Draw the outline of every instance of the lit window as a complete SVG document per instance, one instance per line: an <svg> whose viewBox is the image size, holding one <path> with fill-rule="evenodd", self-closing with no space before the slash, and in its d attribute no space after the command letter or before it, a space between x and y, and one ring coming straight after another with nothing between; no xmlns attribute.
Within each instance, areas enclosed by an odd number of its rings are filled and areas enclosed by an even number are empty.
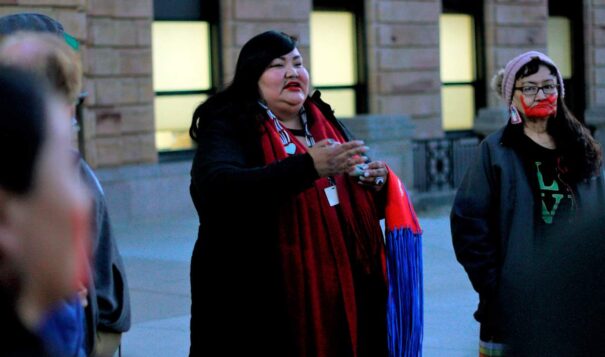
<svg viewBox="0 0 605 357"><path fill-rule="evenodd" d="M322 92L322 99L332 106L337 117L353 117L356 113L356 96L357 74L355 16L352 12L344 11L312 11L310 23L311 57L311 78L313 86Z"/></svg>
<svg viewBox="0 0 605 357"><path fill-rule="evenodd" d="M159 151L167 151L192 148L192 143L188 135L189 128L193 111L209 95L212 85L210 66L210 38L208 22L200 21L155 21L152 26L154 90L156 94L155 99L156 146Z"/></svg>
<svg viewBox="0 0 605 357"><path fill-rule="evenodd" d="M548 17L547 48L548 55L550 56L557 65L564 79L570 79L572 76L572 62L571 39L571 28L569 18L554 16Z"/></svg>
<svg viewBox="0 0 605 357"><path fill-rule="evenodd" d="M447 122L446 130L467 130L473 127L473 118L475 109L474 96L474 88L470 85L457 85L453 86L442 86L441 90L442 106L442 115L444 119L444 126Z"/></svg>
<svg viewBox="0 0 605 357"><path fill-rule="evenodd" d="M442 107L443 129L448 130L465 130L472 129L475 112L476 57L475 48L475 30L473 16L465 14L441 14L440 19L440 68L442 87Z"/></svg>

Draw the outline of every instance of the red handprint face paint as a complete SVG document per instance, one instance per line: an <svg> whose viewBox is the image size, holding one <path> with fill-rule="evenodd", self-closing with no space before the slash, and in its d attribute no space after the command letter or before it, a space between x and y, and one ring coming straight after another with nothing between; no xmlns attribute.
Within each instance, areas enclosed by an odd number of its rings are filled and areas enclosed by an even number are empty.
<svg viewBox="0 0 605 357"><path fill-rule="evenodd" d="M557 83L557 77L546 65L539 65L537 72L527 75L516 80L514 93L512 101L517 110L521 113L524 118L531 119L545 120L552 116L556 115L557 111L558 90L556 89Z"/></svg>
<svg viewBox="0 0 605 357"><path fill-rule="evenodd" d="M552 116L556 116L557 110L557 94L550 94L542 100L538 101L534 101L534 104L530 106L526 102L525 97L521 96L520 101L523 108L524 113L526 118L544 119L548 118Z"/></svg>

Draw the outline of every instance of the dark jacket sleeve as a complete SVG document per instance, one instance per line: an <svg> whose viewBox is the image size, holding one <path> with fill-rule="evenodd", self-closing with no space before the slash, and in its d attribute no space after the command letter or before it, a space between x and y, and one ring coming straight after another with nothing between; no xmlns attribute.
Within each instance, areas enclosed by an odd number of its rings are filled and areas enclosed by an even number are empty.
<svg viewBox="0 0 605 357"><path fill-rule="evenodd" d="M91 190L94 202L92 217L92 239L93 263L92 267L93 283L89 291L89 306L91 310L89 316L93 318L92 328L111 332L126 332L130 327L131 317L129 296L125 268L116 243L111 227L104 194L99 182L92 170L85 162L81 159L81 171L89 189Z"/></svg>
<svg viewBox="0 0 605 357"><path fill-rule="evenodd" d="M453 243L456 256L466 271L474 288L483 299L492 297L496 290L498 278L498 237L496 221L499 196L497 189L497 173L496 166L491 163L489 144L485 140L480 146L480 152L476 160L469 167L456 195L450 218Z"/></svg>
<svg viewBox="0 0 605 357"><path fill-rule="evenodd" d="M262 156L258 138L256 134L239 130L232 120L212 119L198 135L198 146L192 169L192 190L203 192L204 196L220 199L228 197L244 197L248 199L261 199L265 200L281 197L299 192L311 186L318 177L312 158L309 154L293 155L283 160L266 165L261 162Z"/></svg>

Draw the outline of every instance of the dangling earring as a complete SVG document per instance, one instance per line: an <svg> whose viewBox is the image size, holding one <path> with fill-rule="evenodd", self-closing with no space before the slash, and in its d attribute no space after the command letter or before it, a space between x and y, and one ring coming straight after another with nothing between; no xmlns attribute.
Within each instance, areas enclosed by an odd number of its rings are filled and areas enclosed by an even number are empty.
<svg viewBox="0 0 605 357"><path fill-rule="evenodd" d="M518 124L522 123L522 119L518 111L514 105L512 104L511 103L510 110L511 124Z"/></svg>

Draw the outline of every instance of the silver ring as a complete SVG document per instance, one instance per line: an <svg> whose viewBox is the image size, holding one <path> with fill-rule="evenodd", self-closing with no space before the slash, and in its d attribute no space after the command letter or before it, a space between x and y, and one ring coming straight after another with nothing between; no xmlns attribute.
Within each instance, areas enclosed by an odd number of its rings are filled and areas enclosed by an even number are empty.
<svg viewBox="0 0 605 357"><path fill-rule="evenodd" d="M378 177L376 177L374 183L377 185L383 185L384 183L384 178L380 176Z"/></svg>

